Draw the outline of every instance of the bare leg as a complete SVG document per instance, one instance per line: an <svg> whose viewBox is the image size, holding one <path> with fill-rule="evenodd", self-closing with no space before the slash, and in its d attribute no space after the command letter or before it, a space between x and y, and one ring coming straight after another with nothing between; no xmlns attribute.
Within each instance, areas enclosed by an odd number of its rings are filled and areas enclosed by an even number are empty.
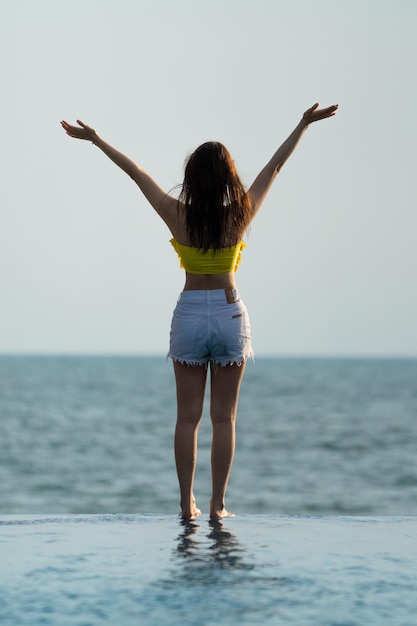
<svg viewBox="0 0 417 626"><path fill-rule="evenodd" d="M211 460L212 470L212 497L210 505L210 519L217 520L233 515L225 509L225 495L234 456L235 446L235 425L240 387L245 368L245 362L241 366L236 365L221 367L211 368L211 396L210 411L213 429Z"/></svg>
<svg viewBox="0 0 417 626"><path fill-rule="evenodd" d="M207 375L207 369L203 366L188 366L174 361L174 368L177 390L177 419L174 442L176 466L180 489L181 503L181 513L183 518L193 518L201 513L196 504L193 491L193 487L197 456L197 435L203 408L204 394Z"/></svg>

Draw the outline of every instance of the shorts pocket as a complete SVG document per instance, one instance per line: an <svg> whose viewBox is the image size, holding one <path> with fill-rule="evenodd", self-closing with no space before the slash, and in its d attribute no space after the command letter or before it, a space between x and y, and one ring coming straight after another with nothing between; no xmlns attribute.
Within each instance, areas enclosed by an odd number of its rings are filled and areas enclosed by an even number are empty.
<svg viewBox="0 0 417 626"><path fill-rule="evenodd" d="M172 319L170 335L170 355L177 358L191 359L194 354L198 324L198 320L189 315L185 315L179 310L175 310Z"/></svg>
<svg viewBox="0 0 417 626"><path fill-rule="evenodd" d="M235 353L235 351L241 351L245 352L245 348L251 344L251 328L247 311L245 306L238 302L227 315L221 317L218 322L218 329L222 344L226 349L227 353Z"/></svg>

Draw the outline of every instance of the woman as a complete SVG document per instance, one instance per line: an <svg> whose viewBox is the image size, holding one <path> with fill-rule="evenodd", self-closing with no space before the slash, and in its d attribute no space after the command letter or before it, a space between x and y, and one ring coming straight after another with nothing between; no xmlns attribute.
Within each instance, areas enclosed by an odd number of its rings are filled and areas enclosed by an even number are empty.
<svg viewBox="0 0 417 626"><path fill-rule="evenodd" d="M181 514L184 519L193 519L201 513L196 505L193 490L197 451L197 433L202 413L207 374L210 364L210 412L213 429L211 460L212 470L212 496L210 504L210 519L218 520L231 515L225 508L225 495L235 449L235 423L239 392L247 358L253 356L247 311L236 288L235 274L244 245L242 238L261 205L274 179L294 149L309 124L335 115L337 104L321 110L317 103L305 112L299 124L261 171L247 192L243 188L229 153L222 144L213 141L202 145L190 156L186 165L183 185L178 199L166 193L143 169L103 140L94 129L78 120L79 126L73 126L62 120L61 125L70 137L91 141L135 181L149 202L165 222L172 233L172 243L186 272L185 284L172 319L169 356L173 359L177 394L177 420L175 434L175 457L181 497Z"/></svg>

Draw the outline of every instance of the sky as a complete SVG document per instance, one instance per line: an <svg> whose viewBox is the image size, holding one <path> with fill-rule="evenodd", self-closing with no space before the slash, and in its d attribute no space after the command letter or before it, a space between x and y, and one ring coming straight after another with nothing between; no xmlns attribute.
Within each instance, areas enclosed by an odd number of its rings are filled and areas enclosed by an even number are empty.
<svg viewBox="0 0 417 626"><path fill-rule="evenodd" d="M78 118L95 127L101 136L137 161L168 191L181 183L185 158L203 141L219 140L229 148L245 187L249 185L311 104L340 104L337 116L311 126L275 182L246 239L247 245L237 276L238 288L249 310L255 354L287 356L417 356L417 194L415 181L417 133L417 3L413 0L209 0L72 0L2 0L0 10L0 63L2 128L0 150L0 353L163 354L167 353L171 315L185 278L169 241L170 233L131 180L93 146L67 137L59 125L61 118L73 123Z"/></svg>

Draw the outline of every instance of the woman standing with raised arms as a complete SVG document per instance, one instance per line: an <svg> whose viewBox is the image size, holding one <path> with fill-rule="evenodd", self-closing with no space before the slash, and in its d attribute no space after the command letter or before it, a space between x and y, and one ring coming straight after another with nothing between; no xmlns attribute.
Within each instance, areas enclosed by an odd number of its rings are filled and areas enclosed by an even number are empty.
<svg viewBox="0 0 417 626"><path fill-rule="evenodd" d="M337 104L321 110L316 104L304 113L300 122L255 179L248 191L243 188L228 150L220 143L210 141L197 148L186 163L184 179L179 199L169 195L138 165L103 140L94 129L78 120L78 127L63 121L62 126L70 137L91 141L135 181L149 202L167 225L173 237L171 241L186 272L185 284L174 312L171 328L169 356L173 359L177 393L177 420L175 434L175 457L181 497L181 514L184 519L192 519L200 514L194 497L193 486L197 454L197 433L202 414L207 374L210 365L210 413L213 429L211 458L212 474L212 496L210 504L210 519L218 520L231 515L225 508L225 495L235 450L235 424L239 392L247 358L253 356L248 313L237 291L235 275L245 245L242 238L261 205L276 176L297 145L305 130L311 123L333 116L337 109Z"/></svg>

